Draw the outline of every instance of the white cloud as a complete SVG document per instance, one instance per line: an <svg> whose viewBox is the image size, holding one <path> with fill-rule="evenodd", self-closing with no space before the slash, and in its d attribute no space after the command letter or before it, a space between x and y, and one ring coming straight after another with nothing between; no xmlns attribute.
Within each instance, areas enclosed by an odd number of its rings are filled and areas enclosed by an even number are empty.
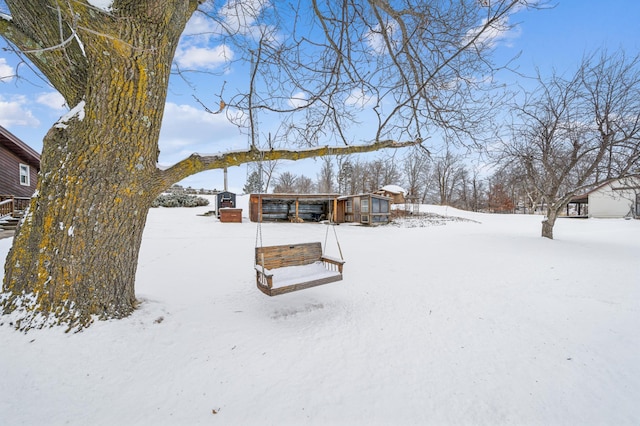
<svg viewBox="0 0 640 426"><path fill-rule="evenodd" d="M193 46L182 49L177 52L175 60L181 68L198 68L213 69L232 60L234 55L231 49L224 45L220 45L214 48L198 47Z"/></svg>
<svg viewBox="0 0 640 426"><path fill-rule="evenodd" d="M7 82L12 80L15 75L15 71L13 67L9 65L8 65L5 58L0 58L0 82Z"/></svg>
<svg viewBox="0 0 640 426"><path fill-rule="evenodd" d="M368 44L371 48L374 53L380 55L384 54L388 52L386 41L382 31L381 32L382 27L378 24L376 27L368 31L365 36ZM394 35L399 33L397 23L393 22L387 24L384 32L393 46L397 43L394 40Z"/></svg>
<svg viewBox="0 0 640 426"><path fill-rule="evenodd" d="M269 0L229 0L216 10L211 3L202 5L203 9L209 13L218 15L216 20L202 14L195 14L189 21L182 37L175 56L176 63L179 67L192 70L199 69L211 70L228 64L237 57L231 47L223 44L216 45L222 36L229 34L246 36L256 42L260 40L264 42L277 43L279 39L275 28L262 24L258 20L264 10L270 6Z"/></svg>
<svg viewBox="0 0 640 426"><path fill-rule="evenodd" d="M3 127L20 126L26 126L35 127L41 123L26 106L27 102L25 97L21 96L14 97L8 100L0 96L0 123Z"/></svg>
<svg viewBox="0 0 640 426"><path fill-rule="evenodd" d="M229 46L221 44L215 45L213 41L217 35L221 34L221 30L215 20L206 17L200 14L195 14L191 19L188 24L181 39L174 58L177 65L184 69L197 70L195 69L208 70L212 70L218 68L227 64L234 59L234 53Z"/></svg>
<svg viewBox="0 0 640 426"><path fill-rule="evenodd" d="M36 101L37 102L50 108L59 111L68 109L68 108L64 99L59 92L47 92L49 93L44 93L37 96Z"/></svg>
<svg viewBox="0 0 640 426"><path fill-rule="evenodd" d="M361 89L354 89L345 101L346 105L354 105L363 108L367 106L372 105L376 102L376 98L373 96L366 93Z"/></svg>
<svg viewBox="0 0 640 426"><path fill-rule="evenodd" d="M291 107L296 108L304 107L308 103L306 95L304 92L297 92L290 98L288 102Z"/></svg>
<svg viewBox="0 0 640 426"><path fill-rule="evenodd" d="M470 30L467 34L467 41L474 37L479 36L475 42L476 45L483 47L491 48L495 47L498 42L507 42L512 39L519 37L520 33L519 29L510 28L508 16L505 16L486 28L482 34L479 34L487 23L485 19L480 26Z"/></svg>
<svg viewBox="0 0 640 426"><path fill-rule="evenodd" d="M215 33L220 31L216 29L217 25L214 20L202 14L194 14L189 21L183 33L183 37L202 37L207 40L210 37Z"/></svg>
<svg viewBox="0 0 640 426"><path fill-rule="evenodd" d="M268 1L262 0L229 0L220 10L219 14L224 18L224 24L234 32L245 34L252 32L252 27L255 25L257 18L261 13L264 8L268 6Z"/></svg>
<svg viewBox="0 0 640 426"><path fill-rule="evenodd" d="M228 120L225 112L218 114L208 113L202 109L187 105L180 105L167 101L165 108L160 138L160 148L161 152L159 162L165 165L171 165L195 152L203 154L209 154L245 148L249 144L246 135L241 135L237 127Z"/></svg>

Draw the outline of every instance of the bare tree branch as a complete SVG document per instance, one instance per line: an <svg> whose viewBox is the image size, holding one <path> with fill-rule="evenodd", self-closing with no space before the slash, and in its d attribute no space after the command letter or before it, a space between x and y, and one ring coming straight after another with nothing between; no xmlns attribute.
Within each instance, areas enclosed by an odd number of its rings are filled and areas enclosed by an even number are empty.
<svg viewBox="0 0 640 426"><path fill-rule="evenodd" d="M547 207L547 219L543 224L543 236L553 239L553 228L556 218L574 196L596 184L612 179L620 179L639 172L640 150L640 55L628 59L621 51L610 55L604 52L585 57L574 75L568 78L553 74L547 81L538 76L538 90L528 94L522 103L513 107L514 118L509 139L502 146L502 161L514 170L520 170L522 178L532 188L531 192L540 194Z"/></svg>
<svg viewBox="0 0 640 426"><path fill-rule="evenodd" d="M196 153L165 170L159 170L154 187L159 192L188 176L203 171L235 166L247 163L280 160L300 160L315 157L343 155L348 154L372 152L387 148L396 149L419 145L424 141L420 140L401 142L389 140L384 140L365 145L331 146L318 147L313 149L299 150L276 149L268 150L250 149L246 151L229 152L216 155L201 155Z"/></svg>

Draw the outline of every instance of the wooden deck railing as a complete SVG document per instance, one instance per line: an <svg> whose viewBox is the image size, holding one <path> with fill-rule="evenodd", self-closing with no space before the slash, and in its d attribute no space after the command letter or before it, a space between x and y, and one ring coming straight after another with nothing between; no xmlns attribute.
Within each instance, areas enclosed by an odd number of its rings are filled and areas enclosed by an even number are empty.
<svg viewBox="0 0 640 426"><path fill-rule="evenodd" d="M0 201L0 218L1 218L8 215L12 215L14 210L14 203L12 198L11 198Z"/></svg>
<svg viewBox="0 0 640 426"><path fill-rule="evenodd" d="M15 214L19 212L24 212L28 207L30 202L30 198L26 197L16 197L4 195L0 195L0 218L6 216Z"/></svg>
<svg viewBox="0 0 640 426"><path fill-rule="evenodd" d="M14 202L14 211L23 212L27 211L26 210L29 206L31 201L31 197L15 197L13 198Z"/></svg>

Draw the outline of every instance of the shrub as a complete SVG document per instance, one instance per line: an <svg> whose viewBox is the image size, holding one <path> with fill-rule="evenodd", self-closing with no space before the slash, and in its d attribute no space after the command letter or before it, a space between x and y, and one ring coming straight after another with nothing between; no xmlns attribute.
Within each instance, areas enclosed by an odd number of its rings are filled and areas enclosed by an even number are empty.
<svg viewBox="0 0 640 426"><path fill-rule="evenodd" d="M205 206L209 205L209 200L204 198L193 195L183 194L161 194L152 202L152 207L190 207Z"/></svg>

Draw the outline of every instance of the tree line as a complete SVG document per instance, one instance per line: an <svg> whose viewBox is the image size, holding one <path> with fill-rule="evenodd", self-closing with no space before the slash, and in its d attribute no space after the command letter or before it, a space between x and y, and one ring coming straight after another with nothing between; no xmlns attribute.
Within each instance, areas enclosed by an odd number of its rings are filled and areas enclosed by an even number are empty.
<svg viewBox="0 0 640 426"><path fill-rule="evenodd" d="M573 194L605 179L638 173L640 114L638 57L604 53L586 57L575 74L536 78L536 88L508 93L493 76L508 65L494 63L495 37L512 29L509 18L523 8L543 8L546 2L515 0L436 2L341 1L281 2L225 2L194 0L88 2L47 0L0 0L0 33L3 50L16 58L16 79L31 71L58 91L70 109L44 136L39 185L6 259L0 302L0 313L13 315L15 327L24 330L58 323L81 330L95 320L127 317L137 306L134 283L146 216L156 196L172 185L198 172L256 163L259 188L285 190L294 185L301 191L358 193L371 191L389 183L401 184L421 202L438 202L472 210L508 208L516 190L547 207L542 236L552 238L554 219ZM207 99L195 98L208 113L223 114L251 139L249 149L224 151L215 155L192 154L168 168L158 167L160 130L170 85L172 91L184 84L189 92L216 93L215 108L206 107ZM206 69L174 61L179 43L211 51L225 47L224 69ZM277 160L313 158L323 158L322 169L316 179L276 174ZM494 169L485 180L466 153L468 148L478 148ZM396 157L365 161L351 155L393 148ZM247 73L233 88L223 76L227 70ZM259 140L259 121L274 124L267 142ZM193 16L204 25L196 32L184 31ZM189 78L204 73L212 77L199 84ZM212 134L212 144L228 142ZM396 149L410 147L405 155Z"/></svg>
<svg viewBox="0 0 640 426"><path fill-rule="evenodd" d="M404 188L406 198L412 203L446 205L470 211L484 211L502 213L514 213L522 197L516 182L501 172L489 177L482 177L478 168L469 163L467 156L448 150L440 155L432 155L421 150L415 150L400 156L384 157L366 161L354 156L330 158L325 158L318 173L311 177L304 174L295 174L289 171L277 172L277 168L263 168L262 179L258 170L251 171L243 188L244 193L255 193L264 192L297 194L312 193L336 193L344 195L373 192L387 185L396 185ZM265 182L270 182L268 188Z"/></svg>
<svg viewBox="0 0 640 426"><path fill-rule="evenodd" d="M261 168L250 175L244 190L248 192L272 191L286 193L333 192L348 194L371 192L390 184L402 186L410 200L420 203L447 205L467 210L504 213L521 212L525 213L540 212L545 214L542 235L552 239L555 220L572 198L607 180L640 176L640 55L629 57L622 51L613 52L599 51L585 56L574 73L563 75L554 73L549 77L537 76L533 89L519 93L505 107L501 122L492 136L474 150L447 143L442 151L433 153L417 148L409 149L406 153L367 161L351 156L324 157L320 171L315 178L284 172L276 175L277 165Z"/></svg>

